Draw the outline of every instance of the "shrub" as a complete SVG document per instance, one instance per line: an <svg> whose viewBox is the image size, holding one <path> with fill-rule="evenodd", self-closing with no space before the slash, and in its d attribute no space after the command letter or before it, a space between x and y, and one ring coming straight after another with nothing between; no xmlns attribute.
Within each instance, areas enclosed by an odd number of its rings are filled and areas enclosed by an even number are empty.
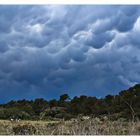
<svg viewBox="0 0 140 140"><path fill-rule="evenodd" d="M36 129L33 125L29 124L24 124L26 125L18 125L14 127L13 126L13 131L15 135L34 135L36 133Z"/></svg>

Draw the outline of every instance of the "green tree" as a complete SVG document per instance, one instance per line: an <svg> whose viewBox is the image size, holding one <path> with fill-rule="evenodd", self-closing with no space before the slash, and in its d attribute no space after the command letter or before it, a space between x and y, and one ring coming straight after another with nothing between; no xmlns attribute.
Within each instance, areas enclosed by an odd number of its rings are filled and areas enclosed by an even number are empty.
<svg viewBox="0 0 140 140"><path fill-rule="evenodd" d="M64 102L69 99L70 99L69 95L68 94L64 94L62 95L61 95L59 100L60 102Z"/></svg>
<svg viewBox="0 0 140 140"><path fill-rule="evenodd" d="M48 102L42 98L38 98L40 99L36 99L33 103L33 109L36 115L38 115L42 112L47 108L48 108Z"/></svg>
<svg viewBox="0 0 140 140"><path fill-rule="evenodd" d="M58 102L60 107L67 107L69 103L68 104L68 99L70 99L68 94L63 94L62 96L61 94L59 101Z"/></svg>
<svg viewBox="0 0 140 140"><path fill-rule="evenodd" d="M55 99L49 101L49 106L52 107L57 107L58 105L58 101Z"/></svg>

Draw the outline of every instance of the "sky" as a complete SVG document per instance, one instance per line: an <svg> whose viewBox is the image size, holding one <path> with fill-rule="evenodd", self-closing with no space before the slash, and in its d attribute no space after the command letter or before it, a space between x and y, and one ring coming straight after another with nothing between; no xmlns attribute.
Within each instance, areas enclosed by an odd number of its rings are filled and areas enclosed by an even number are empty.
<svg viewBox="0 0 140 140"><path fill-rule="evenodd" d="M130 5L128 6L122 5L48 5L1 5L0 8L0 102L4 102L10 100L43 98L48 99L57 98L64 93L68 93L70 97L84 95L90 96L103 97L109 94L116 94L120 91L136 84L140 82L140 6L136 5Z"/></svg>

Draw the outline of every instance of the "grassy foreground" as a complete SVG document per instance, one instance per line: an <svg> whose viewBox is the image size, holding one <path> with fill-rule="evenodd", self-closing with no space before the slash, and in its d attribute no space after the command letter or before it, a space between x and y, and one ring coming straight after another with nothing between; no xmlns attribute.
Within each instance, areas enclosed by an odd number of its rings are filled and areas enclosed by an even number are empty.
<svg viewBox="0 0 140 140"><path fill-rule="evenodd" d="M102 120L98 118L91 118L93 119L83 120L79 120L77 119L69 121L27 121L13 122L6 120L0 120L0 135L140 135L140 121L134 122L126 122L120 119L120 120L115 121L111 121L107 119L104 119Z"/></svg>

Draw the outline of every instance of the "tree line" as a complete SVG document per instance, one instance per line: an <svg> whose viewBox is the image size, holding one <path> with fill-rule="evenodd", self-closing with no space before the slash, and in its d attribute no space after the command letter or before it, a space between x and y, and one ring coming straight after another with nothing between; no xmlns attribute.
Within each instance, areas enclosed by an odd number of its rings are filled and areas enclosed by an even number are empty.
<svg viewBox="0 0 140 140"><path fill-rule="evenodd" d="M75 96L71 100L68 94L62 94L58 100L54 99L50 100L46 100L42 98L40 98L33 100L24 100L26 99L14 101L15 100L13 100L5 104L1 104L0 107L0 119L21 118L19 119L28 120L52 120L63 119L68 120L72 118L75 118L80 115L86 116L97 117L104 116L102 115L109 116L111 120L112 119L124 118L127 119L139 119L140 117L140 84L138 84L133 87L129 88L128 90L124 90L120 92L116 95L108 95L103 98L97 99L99 98L88 96L82 95L79 97Z"/></svg>

